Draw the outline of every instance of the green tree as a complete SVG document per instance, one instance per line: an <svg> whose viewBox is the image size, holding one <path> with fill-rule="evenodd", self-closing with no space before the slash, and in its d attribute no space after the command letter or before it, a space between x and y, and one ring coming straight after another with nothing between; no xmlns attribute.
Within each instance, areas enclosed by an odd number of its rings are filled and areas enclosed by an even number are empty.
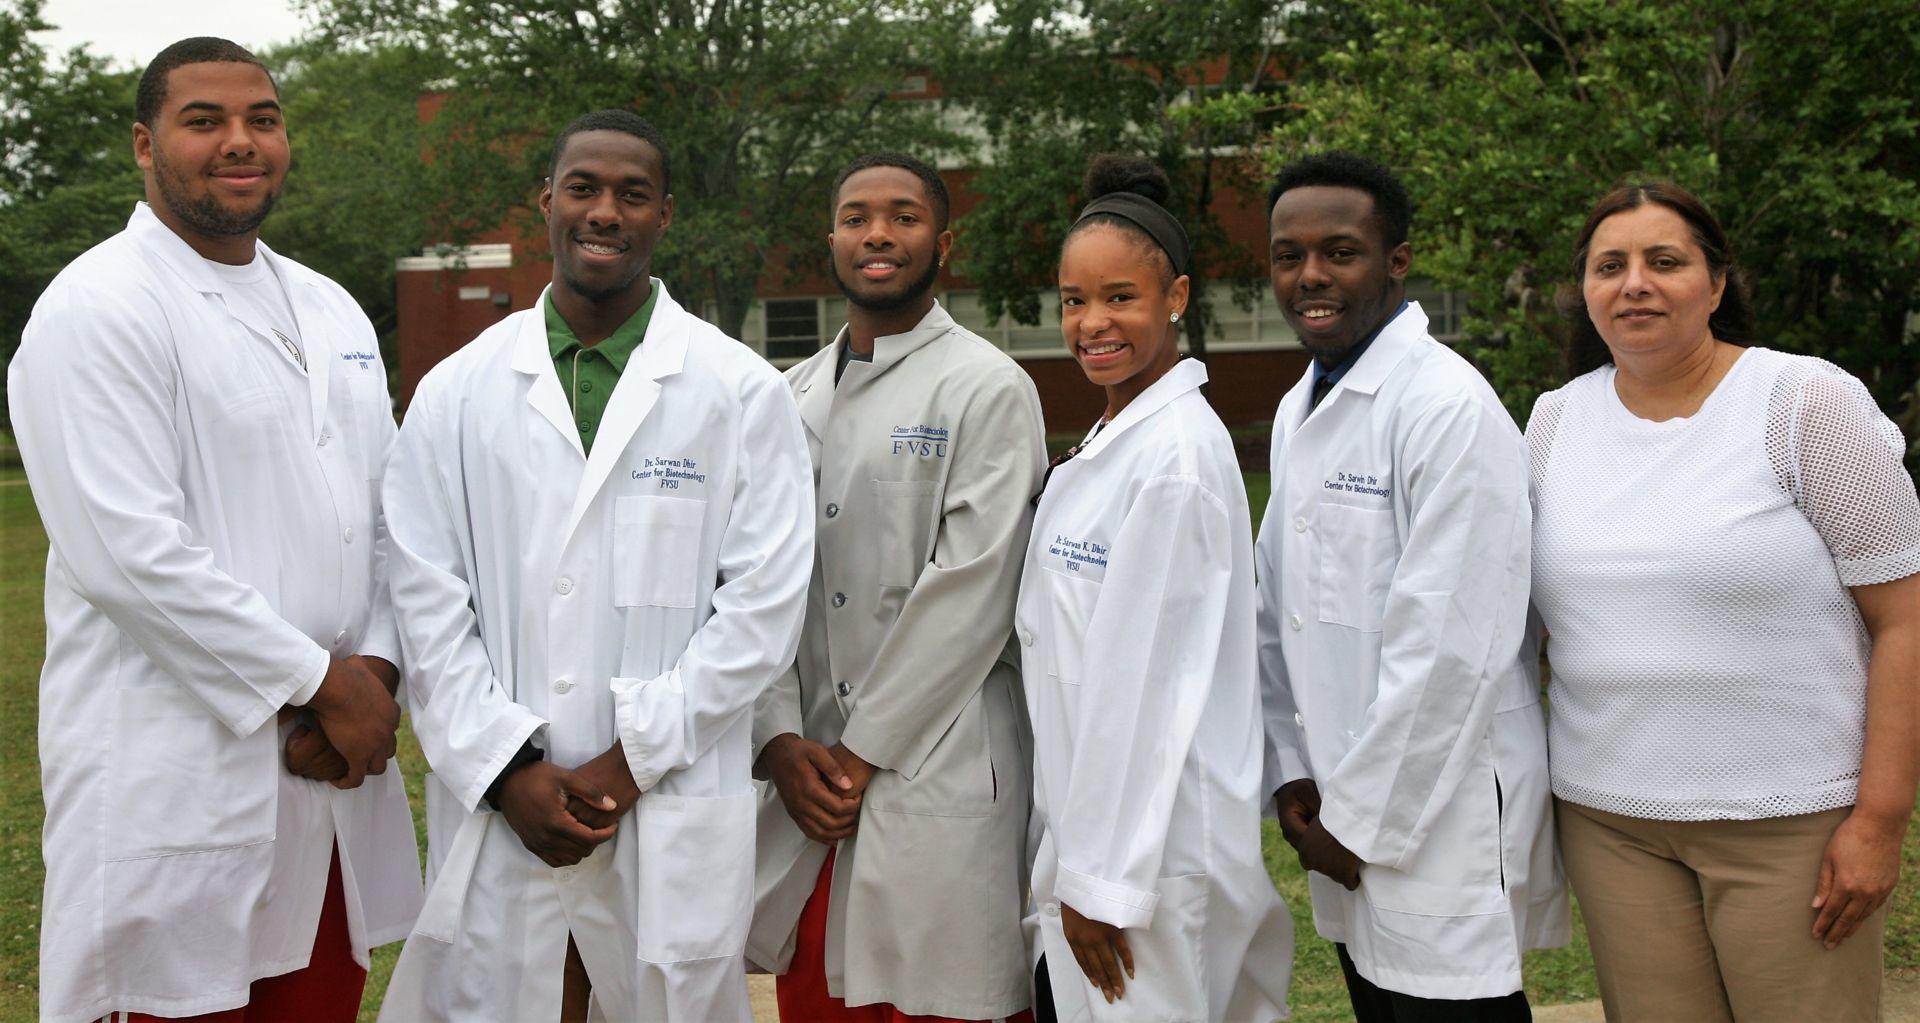
<svg viewBox="0 0 1920 1023"><path fill-rule="evenodd" d="M1059 246L1081 203L1080 181L1090 155L1104 151L1136 152L1155 160L1173 180L1172 206L1194 243L1193 296L1185 322L1188 349L1204 359L1208 332L1207 279L1249 280L1260 275L1264 258L1231 245L1212 207L1225 191L1258 192L1239 151L1254 138L1253 117L1271 104L1283 50L1277 33L1279 7L1264 0L1222 0L1202 5L1173 5L1143 0L1080 0L1074 3L1015 0L995 6L993 17L948 62L989 143L971 188L981 199L962 221L959 266L976 283L990 316L1007 314L1024 323L1037 323L1044 291L1054 283Z"/></svg>
<svg viewBox="0 0 1920 1023"><path fill-rule="evenodd" d="M1289 115L1267 141L1270 166L1325 147L1353 148L1395 166L1415 197L1415 270L1469 296L1466 345L1522 421L1539 391L1563 380L1564 322L1554 310L1554 292L1572 280L1571 244L1587 208L1610 186L1633 180L1665 176L1702 195L1729 229L1752 287L1763 344L1831 358L1863 378L1911 437L1920 432L1920 349L1910 315L1920 302L1920 6L1898 0L1812 5L1789 0L1709 0L1624 4L1601 0L1383 0L1365 5L1307 3L1289 10L1320 25L1359 13L1362 29L1331 40L1301 66L1287 93Z"/></svg>
<svg viewBox="0 0 1920 1023"><path fill-rule="evenodd" d="M901 147L925 154L956 141L941 125L939 103L900 97L908 76L927 72L930 40L967 31L972 7L942 0L758 0L746 4L722 0L504 0L491 4L399 3L389 0L309 0L334 42L412 46L445 56L444 102L432 122L422 174L447 200L429 209L435 237L455 242L516 216L528 224L532 197L547 168L547 140L564 123L593 108L632 107L662 129L672 149L675 222L659 254L679 298L695 311L712 299L722 328L737 334L763 272L774 266L820 268L830 178L846 160L869 148Z"/></svg>
<svg viewBox="0 0 1920 1023"><path fill-rule="evenodd" d="M390 341L396 325L395 262L400 257L417 253L430 236L430 212L440 195L419 164L429 140L419 112L420 97L446 72L444 62L433 52L402 46L340 50L306 41L263 56L278 75L294 162L278 207L263 227L263 236L274 249L311 266L337 281L355 297L385 341Z"/></svg>
<svg viewBox="0 0 1920 1023"><path fill-rule="evenodd" d="M0 366L10 360L35 301L56 273L76 256L122 227L143 186L131 153L131 119L135 75L114 69L105 59L77 48L55 59L28 34L50 27L42 20L42 0L15 0L0 10Z"/></svg>

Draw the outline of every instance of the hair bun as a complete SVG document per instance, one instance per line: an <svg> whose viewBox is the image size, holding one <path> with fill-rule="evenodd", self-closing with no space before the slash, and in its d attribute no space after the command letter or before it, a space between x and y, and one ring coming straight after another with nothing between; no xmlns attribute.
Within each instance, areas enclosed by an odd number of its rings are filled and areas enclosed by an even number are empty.
<svg viewBox="0 0 1920 1023"><path fill-rule="evenodd" d="M1171 183L1166 173L1154 163L1142 157L1117 154L1102 154L1094 158L1089 165L1084 180L1084 201L1088 202L1109 194L1131 192L1147 198L1164 207L1171 195Z"/></svg>

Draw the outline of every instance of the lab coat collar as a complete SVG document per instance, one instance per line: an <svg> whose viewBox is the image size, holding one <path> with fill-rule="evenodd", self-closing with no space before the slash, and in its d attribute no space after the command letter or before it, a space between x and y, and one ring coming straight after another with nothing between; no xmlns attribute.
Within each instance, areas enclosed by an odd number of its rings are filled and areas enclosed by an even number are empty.
<svg viewBox="0 0 1920 1023"><path fill-rule="evenodd" d="M1193 358L1183 358L1131 402L1089 441L1085 442L1075 458L1088 459L1095 457L1118 436L1186 393L1197 389L1208 381L1207 365Z"/></svg>
<svg viewBox="0 0 1920 1023"><path fill-rule="evenodd" d="M915 351L947 333L956 325L949 313L936 301L919 323L904 333L876 337L873 357L865 375L871 377L880 375ZM836 365L840 347L849 343L849 328L843 325L832 346L834 359L828 360L830 365ZM856 367L867 365L857 361L850 361L846 372L849 377L856 372Z"/></svg>
<svg viewBox="0 0 1920 1023"><path fill-rule="evenodd" d="M562 435L584 459L585 453L550 352L544 320L540 310L546 301L547 289L543 290L533 309L522 313L514 343L511 367L516 372L533 377L527 396L528 403Z"/></svg>
<svg viewBox="0 0 1920 1023"><path fill-rule="evenodd" d="M335 357L330 320L322 306L325 297L320 276L297 263L277 255L263 241L256 241L256 259L264 260L286 286L286 296L293 314L305 363L310 405L310 424L315 440L324 431L332 364ZM139 202L129 220L128 233L194 290L204 295L218 295L227 314L248 328L260 342L274 347L276 358L284 357L267 324L250 322L234 313L226 298L228 284L207 265L207 260L157 217L147 202Z"/></svg>
<svg viewBox="0 0 1920 1023"><path fill-rule="evenodd" d="M593 446L586 456L586 466L564 534L570 538L587 511L593 499L624 455L627 444L655 406L662 388L661 381L683 369L693 317L677 304L657 277L651 283L658 292L654 312L640 347L621 374L610 397ZM557 392L559 384L545 340L544 317L530 316L538 325L545 367ZM569 429L578 445L578 433L568 421Z"/></svg>
<svg viewBox="0 0 1920 1023"><path fill-rule="evenodd" d="M1375 393L1390 374L1419 341L1427 336L1428 318L1418 302L1409 301L1404 311L1384 326L1371 345L1333 387L1322 401L1322 406L1331 401L1343 389L1371 395Z"/></svg>
<svg viewBox="0 0 1920 1023"><path fill-rule="evenodd" d="M796 404L804 425L816 440L824 441L830 420L835 391L833 377L839 349L829 346L824 357L817 357L802 365L796 375L794 382ZM845 331L843 327L841 335L836 341L844 340Z"/></svg>

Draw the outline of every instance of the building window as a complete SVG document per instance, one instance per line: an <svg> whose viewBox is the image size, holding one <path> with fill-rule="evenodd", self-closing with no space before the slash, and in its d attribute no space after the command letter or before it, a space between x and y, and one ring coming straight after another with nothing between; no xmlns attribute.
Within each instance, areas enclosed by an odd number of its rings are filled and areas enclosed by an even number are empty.
<svg viewBox="0 0 1920 1023"><path fill-rule="evenodd" d="M808 357L821 347L819 300L812 298L801 299L770 299L765 302L765 356L770 359L796 359Z"/></svg>
<svg viewBox="0 0 1920 1023"><path fill-rule="evenodd" d="M1039 304L1039 324L1031 326L1006 319L1006 346L1013 352L1028 352L1037 351L1066 353L1061 321L1061 305L1057 292L1041 293Z"/></svg>
<svg viewBox="0 0 1920 1023"><path fill-rule="evenodd" d="M1464 321L1467 311L1466 297L1464 293L1442 289L1429 279L1410 278L1407 283L1406 297L1409 302L1418 302L1429 319L1428 333L1436 339L1448 343L1458 342L1463 335Z"/></svg>

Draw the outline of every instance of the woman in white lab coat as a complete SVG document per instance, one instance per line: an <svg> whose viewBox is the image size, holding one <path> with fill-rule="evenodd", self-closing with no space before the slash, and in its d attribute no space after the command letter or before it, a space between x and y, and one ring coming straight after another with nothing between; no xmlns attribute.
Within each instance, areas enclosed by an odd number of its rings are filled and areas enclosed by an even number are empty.
<svg viewBox="0 0 1920 1023"><path fill-rule="evenodd" d="M1143 161L1101 156L1088 171L1087 205L1064 244L1059 275L1064 341L1091 381L1106 389L1108 409L1084 441L1056 464L1039 501L1016 614L1035 748L1036 857L1029 933L1036 958L1036 1015L1043 1019L1269 1020L1284 1017L1292 954L1291 922L1261 863L1259 827L1262 744L1254 642L1255 595L1247 499L1228 434L1200 392L1205 365L1179 359L1177 323L1188 302L1188 242L1178 223L1160 205L1169 191L1164 173Z"/></svg>

